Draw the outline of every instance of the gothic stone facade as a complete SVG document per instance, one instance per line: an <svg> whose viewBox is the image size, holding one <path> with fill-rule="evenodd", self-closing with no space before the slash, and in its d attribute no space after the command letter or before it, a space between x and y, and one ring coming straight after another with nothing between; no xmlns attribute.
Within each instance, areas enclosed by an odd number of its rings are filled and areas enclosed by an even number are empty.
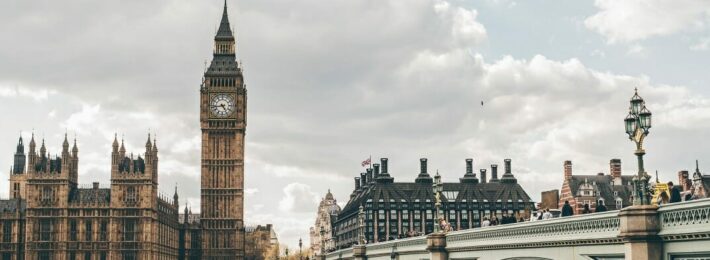
<svg viewBox="0 0 710 260"><path fill-rule="evenodd" d="M341 210L340 206L337 205L337 201L334 197L330 190L328 190L327 194L321 201L318 208L317 218L313 227L310 227L310 246L311 258L315 259L315 257L321 255L321 249L325 252L332 251L335 247L335 243L332 234L332 226L337 216ZM321 237L321 230L323 231L323 235Z"/></svg>
<svg viewBox="0 0 710 260"><path fill-rule="evenodd" d="M226 2L219 28L215 37L213 60L204 75L200 90L200 123L202 134L201 163L201 200L202 254L204 259L242 259L244 255L245 234L243 220L244 190L244 153L247 105L247 92L241 68L235 59L236 48L235 41L228 18Z"/></svg>
<svg viewBox="0 0 710 260"><path fill-rule="evenodd" d="M235 41L228 18L226 0L221 21L215 40L213 60L203 77L199 92L200 104L200 125L202 130L201 177L201 215L192 218L190 212L185 212L183 221L179 221L177 191L172 200L158 196L158 150L154 140L147 139L144 157L127 154L122 142L119 149L118 139L114 140L111 156L111 183L109 188L101 188L98 183L86 188L78 187L78 149L75 143L71 151L65 135L62 153L53 157L47 153L44 140L37 154L34 135L29 145L29 156L25 155L21 138L10 171L10 200L0 201L0 237L0 256L4 259L89 259L93 260L114 259L242 259L244 255L243 201L244 145L246 122L246 90L241 69L235 57Z"/></svg>
<svg viewBox="0 0 710 260"><path fill-rule="evenodd" d="M334 223L334 232L337 248L348 247L358 242L358 212L361 205L364 209L364 235L367 242L392 240L402 237L433 233L435 218L435 195L432 188L433 178L427 173L427 158L420 159L420 172L413 183L395 182L388 172L388 158L381 158L381 164L374 164L373 168L355 178L355 187L347 204L338 215ZM511 171L511 159L505 159L505 172L499 180L496 164L491 165L491 180L486 179L486 169L480 169L481 177L480 183L473 170L473 159L466 159L466 172L458 183L443 183L442 203L441 210L445 219L457 230L479 227L484 218L496 216L500 219L504 214L527 218L535 206L533 201L518 183Z"/></svg>
<svg viewBox="0 0 710 260"><path fill-rule="evenodd" d="M111 183L109 188L103 188L97 183L85 188L78 186L79 151L75 141L71 151L66 135L59 155L49 156L43 139L38 154L33 136L29 144L29 153L25 155L21 137L15 156L15 164L10 173L10 199L0 201L0 227L0 255L3 260L36 259L40 260L49 259L67 260L82 259L98 260L109 259L176 259L178 255L178 192L170 199L158 195L158 149L155 141L148 138L143 156L127 154L122 141L119 149L118 139L114 139L111 154Z"/></svg>
<svg viewBox="0 0 710 260"><path fill-rule="evenodd" d="M689 200L706 198L710 197L710 175L706 175L701 173L699 169L698 161L696 159L696 167L695 171L691 177L687 170L683 170L678 172L678 181L679 183L675 186L681 191L682 199L685 200Z"/></svg>

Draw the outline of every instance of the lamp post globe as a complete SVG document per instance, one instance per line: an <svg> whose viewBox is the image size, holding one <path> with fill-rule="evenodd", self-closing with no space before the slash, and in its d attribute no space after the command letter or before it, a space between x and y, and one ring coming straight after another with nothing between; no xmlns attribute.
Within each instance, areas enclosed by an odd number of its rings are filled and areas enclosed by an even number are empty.
<svg viewBox="0 0 710 260"><path fill-rule="evenodd" d="M638 91L636 90L630 101L629 114L625 117L624 122L625 132L636 145L636 151L633 153L637 156L638 164L638 174L632 179L634 188L633 205L650 205L650 194L648 190L648 181L650 178L646 173L644 167L643 156L646 152L643 148L643 141L649 133L649 130L652 126L651 122L652 114L647 108L643 99L638 95Z"/></svg>

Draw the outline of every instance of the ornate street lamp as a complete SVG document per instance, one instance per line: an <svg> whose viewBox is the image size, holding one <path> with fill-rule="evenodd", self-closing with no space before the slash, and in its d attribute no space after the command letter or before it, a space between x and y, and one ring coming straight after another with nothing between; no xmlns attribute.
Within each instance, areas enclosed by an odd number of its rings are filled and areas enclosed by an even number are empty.
<svg viewBox="0 0 710 260"><path fill-rule="evenodd" d="M397 259L398 254L397 251L397 247L396 243L395 243L392 248L390 256L390 259L393 260Z"/></svg>
<svg viewBox="0 0 710 260"><path fill-rule="evenodd" d="M290 259L289 258L289 252L288 247L285 248L286 260Z"/></svg>
<svg viewBox="0 0 710 260"><path fill-rule="evenodd" d="M638 166L639 170L637 176L633 176L634 194L633 205L650 205L650 194L648 190L648 181L650 177L645 173L643 162L643 156L646 152L643 148L643 141L648 134L651 127L651 121L652 113L645 107L645 102L638 94L636 88L634 96L631 99L630 104L629 113L625 119L625 130L629 137L636 145L636 149L635 154L638 160Z"/></svg>
<svg viewBox="0 0 710 260"><path fill-rule="evenodd" d="M365 243L365 232L364 234L365 218L364 207L360 204L358 215L358 226L359 224L358 231L358 244L360 245L364 245Z"/></svg>
<svg viewBox="0 0 710 260"><path fill-rule="evenodd" d="M320 251L320 255L323 256L325 255L325 241L324 237L325 233L325 230L323 226L320 226L320 236L321 240Z"/></svg>
<svg viewBox="0 0 710 260"><path fill-rule="evenodd" d="M303 239L299 238L299 260L302 260L302 240Z"/></svg>
<svg viewBox="0 0 710 260"><path fill-rule="evenodd" d="M435 215L434 232L438 232L441 231L439 225L440 212L441 204L441 193L443 190L443 185L441 182L441 177L437 169L437 172L435 176L434 175L434 180L432 185L433 191L435 195L435 211L436 209Z"/></svg>

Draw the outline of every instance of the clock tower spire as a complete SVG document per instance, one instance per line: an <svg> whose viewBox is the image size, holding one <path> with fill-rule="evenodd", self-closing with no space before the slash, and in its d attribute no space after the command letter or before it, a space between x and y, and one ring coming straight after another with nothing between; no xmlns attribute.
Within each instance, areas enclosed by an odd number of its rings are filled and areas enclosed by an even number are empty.
<svg viewBox="0 0 710 260"><path fill-rule="evenodd" d="M214 39L213 59L203 76L203 81L200 88L200 123L202 135L201 168L201 215L202 237L202 259L244 259L244 228L243 224L244 186L244 145L246 125L247 93L241 68L236 59L236 49L235 38L229 21L226 0L219 28Z"/></svg>

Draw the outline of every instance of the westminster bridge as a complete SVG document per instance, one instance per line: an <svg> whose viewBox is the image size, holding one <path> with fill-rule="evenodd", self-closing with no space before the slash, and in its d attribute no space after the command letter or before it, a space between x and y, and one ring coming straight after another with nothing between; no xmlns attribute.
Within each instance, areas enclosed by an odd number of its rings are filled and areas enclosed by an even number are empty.
<svg viewBox="0 0 710 260"><path fill-rule="evenodd" d="M471 259L484 260L493 259L554 260L591 259L646 259L705 260L710 259L710 199L697 200L657 206L640 206L628 207L620 210L504 225L444 233L436 233L424 236L356 246L332 252L324 256L328 260L369 260L390 259L394 260L423 259L441 260L446 259Z"/></svg>

